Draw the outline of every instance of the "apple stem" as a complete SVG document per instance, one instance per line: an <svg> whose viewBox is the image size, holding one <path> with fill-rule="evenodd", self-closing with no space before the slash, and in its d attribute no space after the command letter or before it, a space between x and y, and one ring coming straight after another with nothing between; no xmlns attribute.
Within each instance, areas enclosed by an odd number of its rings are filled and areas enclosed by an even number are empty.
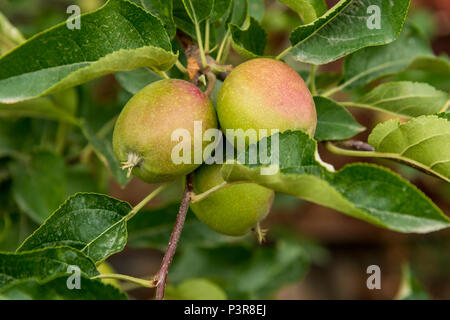
<svg viewBox="0 0 450 320"><path fill-rule="evenodd" d="M92 277L92 279L111 279L125 281L133 283L138 285L141 286L149 288L153 288L154 286L152 285L150 280L143 279L130 276L121 274L102 274Z"/></svg>
<svg viewBox="0 0 450 320"><path fill-rule="evenodd" d="M229 182L225 181L221 183L202 193L198 194L193 193L191 197L191 203L195 203L200 201L206 198L213 193L226 187L239 184L247 183L249 182L243 181L239 181Z"/></svg>
<svg viewBox="0 0 450 320"><path fill-rule="evenodd" d="M216 77L214 73L210 71L209 70L206 74L207 80L207 87L204 93L205 93L206 96L211 96L209 95L213 92L216 82Z"/></svg>
<svg viewBox="0 0 450 320"><path fill-rule="evenodd" d="M314 96L317 94L316 87L316 78L315 80L316 74L318 67L317 65L311 65L311 69L308 81L309 82L311 94Z"/></svg>
<svg viewBox="0 0 450 320"><path fill-rule="evenodd" d="M176 251L177 246L183 227L191 199L192 193L193 192L192 175L191 174L186 177L186 185L182 200L172 233L169 242L168 246L166 251L159 271L154 280L153 284L157 286L156 295L156 300L162 300L164 297L164 293L166 284L167 274Z"/></svg>

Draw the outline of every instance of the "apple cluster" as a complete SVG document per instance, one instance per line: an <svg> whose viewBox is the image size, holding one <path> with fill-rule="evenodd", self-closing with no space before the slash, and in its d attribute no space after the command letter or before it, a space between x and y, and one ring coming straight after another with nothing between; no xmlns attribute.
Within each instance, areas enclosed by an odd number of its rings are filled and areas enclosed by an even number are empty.
<svg viewBox="0 0 450 320"><path fill-rule="evenodd" d="M193 172L193 181L194 193L201 194L220 185L225 186L198 201L191 203L191 208L198 218L212 229L227 235L238 236L245 234L267 215L271 208L274 196L274 191L253 183L231 184L226 186L221 174L221 164L198 164L193 160L189 163L174 164L171 157L173 149L178 142L172 140L172 133L181 128L194 135L194 122L201 121L203 133L207 130L220 127L224 133L228 128L240 132L252 129L256 131L278 129L280 133L289 130L302 130L313 136L316 126L317 118L313 99L306 85L298 73L285 63L273 59L261 58L247 61L234 69L225 80L220 90L216 110L208 97L198 88L185 80L171 79L163 80L152 83L137 93L125 106L119 117L114 130L113 147L118 160L138 178L149 183L160 183L174 180ZM208 143L204 142L199 146L192 143L192 157L195 152L194 148L205 148Z"/></svg>

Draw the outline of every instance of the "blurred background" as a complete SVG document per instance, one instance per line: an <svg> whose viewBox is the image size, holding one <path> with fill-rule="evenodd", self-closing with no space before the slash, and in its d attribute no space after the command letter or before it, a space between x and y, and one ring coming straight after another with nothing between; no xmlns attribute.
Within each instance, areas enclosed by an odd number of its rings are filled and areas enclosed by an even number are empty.
<svg viewBox="0 0 450 320"><path fill-rule="evenodd" d="M190 213L173 266L169 273L168 295L174 298L190 298L189 288L205 288L218 295L233 299L246 298L303 299L393 299L408 286L421 298L450 299L450 230L423 235L406 235L388 231L354 219L323 207L283 195L277 195L272 212L263 223L264 228L269 229L267 242L260 246L253 235L237 239L221 236L206 228ZM181 180L165 192L129 225L130 243L124 251L111 257L103 268L111 268L117 272L143 278L152 276L158 270L174 219L182 190ZM37 223L25 215L21 207L16 205L12 179L9 174L11 167L10 158L1 156L1 149L13 134L23 148L53 149L56 141L48 138L58 130L55 121L20 118L13 125L0 117L0 251L15 250L20 242L37 227ZM90 191L106 193L135 205L155 187L133 179L124 189L108 177L106 169L89 149L79 132L72 130L62 146L67 184L66 195L79 191ZM105 1L97 0L0 0L0 10L27 38L65 20L67 7L76 2L84 12L95 9ZM78 97L78 112L87 118L96 113L96 122L91 125L98 132L117 114L132 95L119 85L120 75L110 75L81 86L75 90ZM431 42L435 55L450 54L450 0L412 0L409 18ZM288 46L288 32L301 23L297 15L280 2L266 0L262 25L269 35L268 54L276 54ZM378 164L391 168L409 180L430 197L446 214L450 214L450 185L408 167L388 161L376 160ZM351 110L357 120L369 129L356 138L365 142L375 124L388 119L384 114L357 109ZM432 78L423 72L410 73L397 76L428 82L448 92L450 88L450 78ZM382 290L369 290L366 285L367 276L366 270L369 265L378 265L381 269ZM321 147L320 152L323 159L338 168L361 159L332 155ZM154 294L152 289L137 288L123 284L131 298L150 299ZM320 71L341 72L342 60L320 67ZM231 53L228 61L235 65L242 61L239 55ZM74 160L81 152L87 160L79 164ZM307 70L306 66L296 65L298 70ZM330 8L338 1L327 1ZM250 5L257 5L257 1L250 1Z"/></svg>

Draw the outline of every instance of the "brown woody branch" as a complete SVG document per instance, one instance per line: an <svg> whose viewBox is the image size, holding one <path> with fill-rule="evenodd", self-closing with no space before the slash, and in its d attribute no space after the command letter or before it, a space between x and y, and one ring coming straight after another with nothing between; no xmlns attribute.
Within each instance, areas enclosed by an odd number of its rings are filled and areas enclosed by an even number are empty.
<svg viewBox="0 0 450 320"><path fill-rule="evenodd" d="M349 140L345 141L337 142L335 144L340 147L351 150L366 151L373 151L375 150L374 147L367 143L361 141L355 140Z"/></svg>
<svg viewBox="0 0 450 320"><path fill-rule="evenodd" d="M186 185L182 200L172 233L170 239L169 243L162 262L160 269L158 273L154 279L152 284L157 286L156 297L157 300L162 300L164 297L164 292L166 284L167 275L172 261L176 251L177 246L183 227L193 191L192 178L191 174L186 177Z"/></svg>

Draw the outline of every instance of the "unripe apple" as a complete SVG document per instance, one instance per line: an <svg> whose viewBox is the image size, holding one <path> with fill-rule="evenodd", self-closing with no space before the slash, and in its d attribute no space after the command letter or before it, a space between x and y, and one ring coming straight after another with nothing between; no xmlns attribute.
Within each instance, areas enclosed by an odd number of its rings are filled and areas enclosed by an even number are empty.
<svg viewBox="0 0 450 320"><path fill-rule="evenodd" d="M141 90L127 103L120 115L115 126L113 138L113 146L116 156L126 167L131 168L134 175L149 183L156 183L170 181L193 171L202 164L194 162L194 152L194 122L201 121L201 136L208 129L217 128L217 122L215 110L209 98L194 85L183 80L169 79L152 83ZM190 133L191 162L175 164L172 157L173 148L181 142L172 140L173 131L180 129ZM201 138L200 146L202 150L209 144Z"/></svg>
<svg viewBox="0 0 450 320"><path fill-rule="evenodd" d="M227 186L211 193L200 201L191 203L191 208L194 213L203 223L212 229L223 234L234 236L240 236L245 234L251 230L257 223L266 217L270 210L273 202L274 195L274 191L252 183L245 183ZM215 165L204 165L194 172L193 183L194 192L198 195L224 183L220 170L222 166L215 163Z"/></svg>
<svg viewBox="0 0 450 320"><path fill-rule="evenodd" d="M260 58L247 61L235 68L225 80L219 94L217 105L217 111L219 122L225 134L227 129L242 130L254 129L258 134L258 139L264 138L260 135L259 129L267 129L270 136L272 129L277 129L281 132L288 130L302 130L313 136L317 122L316 110L313 98L306 85L298 73L285 63L272 59Z"/></svg>

